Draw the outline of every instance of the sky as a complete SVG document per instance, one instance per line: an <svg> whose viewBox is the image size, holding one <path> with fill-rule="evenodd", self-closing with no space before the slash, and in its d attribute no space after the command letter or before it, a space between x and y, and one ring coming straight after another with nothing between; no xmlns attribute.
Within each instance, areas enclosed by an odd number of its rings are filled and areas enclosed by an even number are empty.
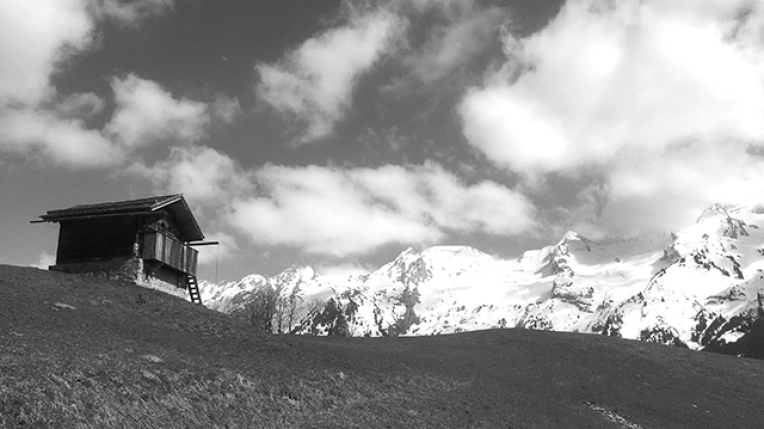
<svg viewBox="0 0 764 429"><path fill-rule="evenodd" d="M54 263L58 226L29 223L48 210L84 204L183 192L208 240L219 240L221 246L200 248L200 278L233 281L251 273L274 275L293 264L313 266L320 274L376 268L410 246L420 250L433 245L469 245L500 257L517 257L525 250L553 244L569 229L595 240L674 231L692 223L711 204L760 204L764 166L764 6L753 0L579 0L557 1L515 0L4 0L0 8L0 263L41 266Z"/></svg>

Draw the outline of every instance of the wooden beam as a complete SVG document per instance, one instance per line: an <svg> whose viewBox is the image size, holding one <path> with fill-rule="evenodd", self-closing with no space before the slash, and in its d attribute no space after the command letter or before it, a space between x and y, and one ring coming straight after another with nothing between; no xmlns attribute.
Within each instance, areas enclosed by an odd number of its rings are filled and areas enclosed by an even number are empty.
<svg viewBox="0 0 764 429"><path fill-rule="evenodd" d="M189 246L204 246L215 245L219 245L219 242L217 241L202 241L200 242L191 242L185 243Z"/></svg>
<svg viewBox="0 0 764 429"><path fill-rule="evenodd" d="M51 219L45 219L37 221L31 221L31 223L53 222L57 222L73 220L89 219L100 218L112 217L129 216L154 216L161 215L157 212L153 212L142 211L138 212L110 213L106 214L86 215L64 216L59 217L51 216Z"/></svg>

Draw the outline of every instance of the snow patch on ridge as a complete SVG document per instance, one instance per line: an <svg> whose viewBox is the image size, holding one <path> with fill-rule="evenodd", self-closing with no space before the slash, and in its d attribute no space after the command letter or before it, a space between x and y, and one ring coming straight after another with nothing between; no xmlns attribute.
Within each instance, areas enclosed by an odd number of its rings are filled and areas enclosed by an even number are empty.
<svg viewBox="0 0 764 429"><path fill-rule="evenodd" d="M670 236L657 234L625 239L610 239L597 243L572 231L567 232L556 244L525 252L517 259L501 260L468 246L435 246L419 252L409 247L389 263L366 275L324 278L308 267L292 267L273 279L255 275L246 277L239 282L217 285L202 283L202 296L211 307L230 313L250 297L246 292L262 287L278 287L282 294L298 292L304 306L317 303L295 328L298 333L325 335L429 335L492 328L520 328L586 332L698 348L717 341L726 343L740 338L758 316L758 296L764 289L764 208L715 205L703 211L696 223Z"/></svg>

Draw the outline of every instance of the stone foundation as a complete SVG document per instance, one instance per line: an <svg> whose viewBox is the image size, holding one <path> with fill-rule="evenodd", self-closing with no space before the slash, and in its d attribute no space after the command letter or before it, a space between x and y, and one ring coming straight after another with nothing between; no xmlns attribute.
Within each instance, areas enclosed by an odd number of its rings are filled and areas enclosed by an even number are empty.
<svg viewBox="0 0 764 429"><path fill-rule="evenodd" d="M50 270L55 271L77 274L92 277L127 281L138 285L144 287L157 290L189 300L189 296L188 291L184 288L163 280L157 278L150 275L145 268L143 259L132 257L128 258L117 258L101 261L94 261L83 263L57 264L49 267Z"/></svg>

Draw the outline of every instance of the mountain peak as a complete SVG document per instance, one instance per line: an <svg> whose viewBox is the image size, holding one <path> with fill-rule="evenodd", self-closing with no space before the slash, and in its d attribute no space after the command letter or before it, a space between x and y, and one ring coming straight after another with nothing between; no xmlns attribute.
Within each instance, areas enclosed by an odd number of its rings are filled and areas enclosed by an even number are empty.
<svg viewBox="0 0 764 429"><path fill-rule="evenodd" d="M412 247L408 247L407 249L402 252L401 251L401 255L408 254L415 254L418 252Z"/></svg>
<svg viewBox="0 0 764 429"><path fill-rule="evenodd" d="M563 236L560 241L561 243L564 242L576 240L581 240L582 238L577 232L570 230L568 230Z"/></svg>
<svg viewBox="0 0 764 429"><path fill-rule="evenodd" d="M596 243L581 235L575 231L569 230L563 236L558 243L556 247L564 247L574 243L578 243L580 247L581 247L587 250L592 250L589 248L593 245L599 247Z"/></svg>
<svg viewBox="0 0 764 429"><path fill-rule="evenodd" d="M730 212L738 210L740 208L737 206L732 204L728 204L714 203L713 205L703 210L703 211L696 221L696 223L700 223L710 218L717 216L721 216L725 218L730 218Z"/></svg>
<svg viewBox="0 0 764 429"><path fill-rule="evenodd" d="M443 246L434 246L427 249L422 252L422 256L437 257L440 255L448 257L453 256L488 256L487 254L471 246L451 245L447 245Z"/></svg>
<svg viewBox="0 0 764 429"><path fill-rule="evenodd" d="M203 288L207 304L224 311L244 313L254 287L272 287L284 299L299 303L300 315L281 331L326 335L332 332L350 335L427 335L489 328L516 327L599 333L646 341L684 345L696 349L704 347L712 340L731 342L746 332L734 318L750 321L749 310L758 306L757 295L764 282L761 274L764 234L764 208L716 205L707 209L700 223L687 226L672 236L671 243L665 236L594 242L575 231L566 231L556 244L525 252L518 261L495 258L469 246L443 245L417 250L408 247L392 261L364 276L339 278L317 276L309 266L291 266L279 276L266 278L263 286L234 284Z"/></svg>
<svg viewBox="0 0 764 429"><path fill-rule="evenodd" d="M313 268L309 266L300 266L293 264L275 277L284 281L290 281L293 279L300 281L309 281L315 278L316 274Z"/></svg>
<svg viewBox="0 0 764 429"><path fill-rule="evenodd" d="M261 275L257 274L250 274L241 279L238 283L247 284L257 284L261 283L265 281L265 277Z"/></svg>

